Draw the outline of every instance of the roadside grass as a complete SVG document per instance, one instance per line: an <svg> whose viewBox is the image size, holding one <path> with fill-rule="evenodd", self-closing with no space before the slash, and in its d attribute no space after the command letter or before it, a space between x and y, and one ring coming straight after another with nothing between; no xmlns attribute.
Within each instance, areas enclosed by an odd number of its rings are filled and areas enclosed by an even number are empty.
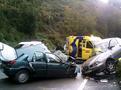
<svg viewBox="0 0 121 90"><path fill-rule="evenodd" d="M121 62L120 60L117 66L117 72L116 76L120 86L121 86L121 82L120 84L121 80Z"/></svg>

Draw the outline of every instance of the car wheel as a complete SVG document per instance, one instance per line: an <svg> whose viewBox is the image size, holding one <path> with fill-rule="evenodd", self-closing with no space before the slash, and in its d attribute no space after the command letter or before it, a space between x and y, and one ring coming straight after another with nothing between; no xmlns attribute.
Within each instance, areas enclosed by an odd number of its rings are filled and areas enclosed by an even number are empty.
<svg viewBox="0 0 121 90"><path fill-rule="evenodd" d="M22 71L17 72L15 76L15 81L18 83L26 83L29 79L29 75L28 71L24 70L20 70Z"/></svg>
<svg viewBox="0 0 121 90"><path fill-rule="evenodd" d="M116 72L116 62L115 64L114 60L110 60L106 62L106 69L109 75L110 74L115 74Z"/></svg>

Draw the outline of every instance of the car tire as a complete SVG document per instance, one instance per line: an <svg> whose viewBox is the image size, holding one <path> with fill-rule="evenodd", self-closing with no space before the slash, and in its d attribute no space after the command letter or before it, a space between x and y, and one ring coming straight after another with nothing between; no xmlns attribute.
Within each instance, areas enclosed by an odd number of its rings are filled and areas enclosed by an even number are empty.
<svg viewBox="0 0 121 90"><path fill-rule="evenodd" d="M108 60L106 63L106 70L108 74L115 74L116 72L116 64L114 60Z"/></svg>
<svg viewBox="0 0 121 90"><path fill-rule="evenodd" d="M29 72L26 70L20 70L22 71L18 71L15 76L15 81L18 83L23 84L21 83L26 83L29 79Z"/></svg>

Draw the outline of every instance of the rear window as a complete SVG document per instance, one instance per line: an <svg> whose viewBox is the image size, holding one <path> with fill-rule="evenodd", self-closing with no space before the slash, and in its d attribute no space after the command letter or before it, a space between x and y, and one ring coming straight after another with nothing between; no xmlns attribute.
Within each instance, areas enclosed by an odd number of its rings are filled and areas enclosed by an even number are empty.
<svg viewBox="0 0 121 90"><path fill-rule="evenodd" d="M24 48L16 49L17 55L18 56L19 56L23 54L28 55L28 60L30 60L30 62L35 52L41 52L45 53L46 52L50 52L48 49L43 46L39 44L37 45L35 45Z"/></svg>
<svg viewBox="0 0 121 90"><path fill-rule="evenodd" d="M17 59L17 61L19 61L24 60L28 58L28 55L25 55L24 54L20 55Z"/></svg>

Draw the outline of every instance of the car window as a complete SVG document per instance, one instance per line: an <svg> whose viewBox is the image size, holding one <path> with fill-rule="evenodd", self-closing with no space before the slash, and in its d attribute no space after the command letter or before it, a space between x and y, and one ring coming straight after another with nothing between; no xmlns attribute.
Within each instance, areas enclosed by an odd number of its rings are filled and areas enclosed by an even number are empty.
<svg viewBox="0 0 121 90"><path fill-rule="evenodd" d="M82 45L84 47L86 47L86 40L85 39L81 42L83 42Z"/></svg>
<svg viewBox="0 0 121 90"><path fill-rule="evenodd" d="M36 51L46 53L46 52L50 52L48 49L44 49L43 46L42 47L39 43L38 45L35 45L24 48L16 49L17 55L19 56L24 53L24 54L28 55L28 60L31 61L33 57L33 56Z"/></svg>
<svg viewBox="0 0 121 90"><path fill-rule="evenodd" d="M53 54L46 54L46 56L49 64L50 63L60 63L60 58Z"/></svg>
<svg viewBox="0 0 121 90"><path fill-rule="evenodd" d="M87 43L87 46L85 47L89 48L93 48L93 46L91 42L89 40Z"/></svg>
<svg viewBox="0 0 121 90"><path fill-rule="evenodd" d="M28 60L28 55L25 55L23 54L17 58L17 62L18 61Z"/></svg>
<svg viewBox="0 0 121 90"><path fill-rule="evenodd" d="M96 46L96 47L101 49L102 53L103 52L107 51L108 47L108 43L106 42L102 42L104 43L101 43L97 45Z"/></svg>
<svg viewBox="0 0 121 90"><path fill-rule="evenodd" d="M116 46L118 43L119 42L115 39L111 39L109 44L111 44L108 46L112 47Z"/></svg>
<svg viewBox="0 0 121 90"><path fill-rule="evenodd" d="M108 47L108 43L104 43L99 47L101 48L103 52L107 51Z"/></svg>
<svg viewBox="0 0 121 90"><path fill-rule="evenodd" d="M46 60L44 58L44 54L40 52L35 52L33 57L33 61L38 62L46 62Z"/></svg>
<svg viewBox="0 0 121 90"><path fill-rule="evenodd" d="M118 44L121 45L121 39L119 38L116 39Z"/></svg>

